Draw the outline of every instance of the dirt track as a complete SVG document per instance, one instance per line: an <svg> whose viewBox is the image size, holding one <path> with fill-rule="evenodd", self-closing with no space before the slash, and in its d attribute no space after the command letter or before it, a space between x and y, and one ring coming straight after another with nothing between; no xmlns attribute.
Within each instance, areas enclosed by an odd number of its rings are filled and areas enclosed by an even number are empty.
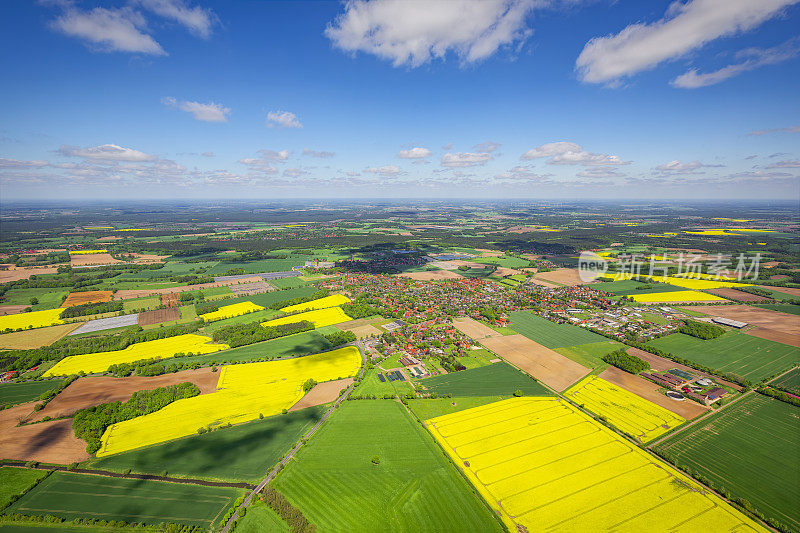
<svg viewBox="0 0 800 533"><path fill-rule="evenodd" d="M707 408L689 399L682 401L671 400L658 392L659 386L640 377L629 373L612 366L608 368L599 375L599 377L660 406L688 420L693 418L707 411Z"/></svg>
<svg viewBox="0 0 800 533"><path fill-rule="evenodd" d="M214 392L219 378L219 372L211 372L210 367L193 370L188 370L159 376L147 377L132 377L118 378L106 376L91 376L78 379L70 385L40 411L31 415L29 421L41 420L45 415L54 418L66 416L70 416L80 409L114 401L126 401L135 391L152 389L189 381L196 384L200 389L202 394Z"/></svg>
<svg viewBox="0 0 800 533"><path fill-rule="evenodd" d="M476 340L491 337L501 336L501 334L480 322L469 317L461 317L453 320L453 326L460 331L471 338Z"/></svg>
<svg viewBox="0 0 800 533"><path fill-rule="evenodd" d="M590 370L560 354L533 341L522 335L512 335L486 338L479 341L482 345L491 350L504 359L541 381L560 392L568 387L590 372Z"/></svg>
<svg viewBox="0 0 800 533"><path fill-rule="evenodd" d="M347 379L336 380L317 384L299 401L288 410L295 411L309 407L320 405L331 402L337 399L341 390L347 388L354 382L354 378L345 378Z"/></svg>

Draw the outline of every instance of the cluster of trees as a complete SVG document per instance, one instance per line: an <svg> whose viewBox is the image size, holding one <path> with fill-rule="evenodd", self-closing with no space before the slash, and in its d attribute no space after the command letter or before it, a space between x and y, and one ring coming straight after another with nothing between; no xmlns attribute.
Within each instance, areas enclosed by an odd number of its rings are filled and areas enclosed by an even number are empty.
<svg viewBox="0 0 800 533"><path fill-rule="evenodd" d="M195 308L197 315L200 315L217 311L221 306L219 303L211 301L213 302L209 302L197 303L195 304ZM182 296L185 293L181 293Z"/></svg>
<svg viewBox="0 0 800 533"><path fill-rule="evenodd" d="M328 296L331 292L327 289L321 289L306 297L298 297L281 301L275 302L270 305L270 308L278 310L279 309L290 306L308 302L310 301Z"/></svg>
<svg viewBox="0 0 800 533"><path fill-rule="evenodd" d="M356 341L357 337L352 331L337 331L330 334L322 334L333 346L338 346L352 342Z"/></svg>
<svg viewBox="0 0 800 533"><path fill-rule="evenodd" d="M800 398L788 394L784 391L767 386L762 386L757 389L757 392L774 398L779 400L796 406L800 406Z"/></svg>
<svg viewBox="0 0 800 533"><path fill-rule="evenodd" d="M365 303L359 302L347 303L340 306L344 313L351 318L354 319L364 318L382 314L382 309L377 308Z"/></svg>
<svg viewBox="0 0 800 533"><path fill-rule="evenodd" d="M648 369L649 369L649 364L640 358L629 354L624 349L620 349L609 353L602 357L603 361L632 374L637 374Z"/></svg>
<svg viewBox="0 0 800 533"><path fill-rule="evenodd" d="M60 524L72 524L76 526L92 526L102 528L129 528L136 531L150 531L162 533L201 533L206 530L198 526L194 526L165 522L159 524L131 523L120 520L110 520L90 518L76 518L70 521L62 517L51 515L26 515L18 513L4 515L8 522L17 523Z"/></svg>
<svg viewBox="0 0 800 533"><path fill-rule="evenodd" d="M63 319L98 314L113 312L117 312L123 310L123 302L119 301L109 301L111 302L91 303L72 306L65 309L59 317Z"/></svg>
<svg viewBox="0 0 800 533"><path fill-rule="evenodd" d="M95 453L101 446L100 438L104 432L110 425L154 412L177 400L193 397L200 394L200 390L194 383L186 382L170 386L134 392L130 399L125 402L113 402L79 410L75 414L73 420L73 428L76 436L86 441L87 445L86 449L88 453Z"/></svg>
<svg viewBox="0 0 800 533"><path fill-rule="evenodd" d="M316 526L310 523L301 510L291 504L284 495L268 485L261 492L261 499L283 519L290 528L293 533L314 533L316 530Z"/></svg>
<svg viewBox="0 0 800 533"><path fill-rule="evenodd" d="M679 328L678 332L704 340L708 340L716 338L724 334L725 330L718 326L712 324L690 320L684 320L684 325Z"/></svg>
<svg viewBox="0 0 800 533"><path fill-rule="evenodd" d="M318 384L318 382L312 378L309 378L302 386L304 393L307 393L312 389Z"/></svg>
<svg viewBox="0 0 800 533"><path fill-rule="evenodd" d="M214 278L210 276L199 275L193 274L188 275L172 276L169 278L171 282L180 283L186 283L191 285L209 283L214 283Z"/></svg>
<svg viewBox="0 0 800 533"><path fill-rule="evenodd" d="M442 368L443 368L449 372L454 372L464 370L467 368L454 357L442 357L440 360Z"/></svg>
<svg viewBox="0 0 800 533"><path fill-rule="evenodd" d="M94 337L66 337L48 346L34 349L22 350L11 350L0 352L0 369L7 370L25 370L39 364L44 361L53 360L57 361L67 356L126 349L131 344L165 338L194 332L198 330L200 324L194 323L186 324L148 330L142 330L141 326L133 330L120 333L116 335L109 335Z"/></svg>
<svg viewBox="0 0 800 533"><path fill-rule="evenodd" d="M227 344L232 348L269 340L302 332L309 331L314 329L313 323L303 320L296 323L264 327L259 321L243 324L234 325L219 329L213 333L213 338L214 342L221 342Z"/></svg>
<svg viewBox="0 0 800 533"><path fill-rule="evenodd" d="M192 356L192 353L185 354L179 353L172 358L166 361L155 358L146 359L129 363L114 364L109 367L108 372L118 377L124 377L129 376L135 373L140 376L149 377L178 372L184 370L197 369L203 367L202 363L189 361L183 362L172 360L178 358Z"/></svg>

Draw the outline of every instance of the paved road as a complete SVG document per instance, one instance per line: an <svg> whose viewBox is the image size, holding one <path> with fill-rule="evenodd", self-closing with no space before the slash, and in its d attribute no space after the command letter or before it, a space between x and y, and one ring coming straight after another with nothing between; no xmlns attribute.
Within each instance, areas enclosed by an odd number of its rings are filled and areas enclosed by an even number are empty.
<svg viewBox="0 0 800 533"><path fill-rule="evenodd" d="M332 413L349 395L357 384L354 381L324 414L321 418L292 449L267 475L247 496L240 507L247 507L258 494L271 482L281 469L293 458L296 453L303 445L306 440L313 436L316 432ZM358 375L357 379L363 375L366 367L366 350L360 341L351 344L357 346L361 353L363 363ZM221 533L229 533L233 524L238 518L238 511L236 511L222 529Z"/></svg>

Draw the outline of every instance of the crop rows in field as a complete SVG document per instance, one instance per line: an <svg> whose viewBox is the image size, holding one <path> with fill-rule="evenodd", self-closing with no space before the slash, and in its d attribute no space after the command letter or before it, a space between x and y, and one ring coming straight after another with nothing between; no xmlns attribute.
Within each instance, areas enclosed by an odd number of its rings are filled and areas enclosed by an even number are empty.
<svg viewBox="0 0 800 533"><path fill-rule="evenodd" d="M636 437L642 442L647 442L671 430L685 422L685 419L659 406L594 375L585 378L565 392L566 396L596 414L606 417L608 421L621 430Z"/></svg>
<svg viewBox="0 0 800 533"><path fill-rule="evenodd" d="M509 314L511 321L511 326L513 330L546 347L552 349L599 342L608 340L606 338L582 328L569 324L559 324L533 314L527 311L517 311Z"/></svg>
<svg viewBox="0 0 800 533"><path fill-rule="evenodd" d="M512 532L520 525L531 531L632 531L680 529L701 531L710 530L764 531L761 527L712 494L706 493L687 478L566 403L553 398L526 397L510 399L427 420L428 428L503 519Z"/></svg>
<svg viewBox="0 0 800 533"><path fill-rule="evenodd" d="M793 394L800 395L800 368L795 368L769 383L770 385L775 387L779 387L792 392Z"/></svg>
<svg viewBox="0 0 800 533"><path fill-rule="evenodd" d="M45 381L34 381L15 383L10 383L0 384L0 405L11 405L31 401L39 398L41 394L48 390L56 388L61 384L61 380L49 380Z"/></svg>
<svg viewBox="0 0 800 533"><path fill-rule="evenodd" d="M712 481L716 486L723 487L737 497L746 499L765 515L788 525L795 530L800 530L800 456L797 449L797 438L800 433L800 408L762 395L753 393L734 404L659 444L657 450L678 464L691 468Z"/></svg>
<svg viewBox="0 0 800 533"><path fill-rule="evenodd" d="M550 390L505 362L501 362L477 368L431 377L420 381L427 389L440 395L449 393L455 396L488 396L501 395L510 396L520 389L524 395L535 396L548 396L552 394Z"/></svg>

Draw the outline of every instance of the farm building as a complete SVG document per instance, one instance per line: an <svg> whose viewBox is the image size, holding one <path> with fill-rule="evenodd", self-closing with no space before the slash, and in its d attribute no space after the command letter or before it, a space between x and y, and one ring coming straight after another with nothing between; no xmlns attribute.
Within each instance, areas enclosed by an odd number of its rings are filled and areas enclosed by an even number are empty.
<svg viewBox="0 0 800 533"><path fill-rule="evenodd" d="M743 322L725 318L721 317L712 317L712 321L716 323L732 327L739 329L746 327L748 323Z"/></svg>

